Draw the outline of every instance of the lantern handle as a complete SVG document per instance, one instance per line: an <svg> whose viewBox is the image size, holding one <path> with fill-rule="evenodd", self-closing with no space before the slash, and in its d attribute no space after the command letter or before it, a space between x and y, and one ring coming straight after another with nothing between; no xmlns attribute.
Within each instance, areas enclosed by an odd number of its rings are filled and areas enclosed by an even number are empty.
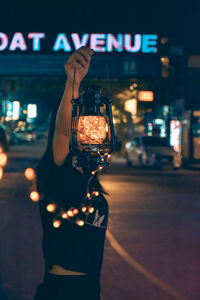
<svg viewBox="0 0 200 300"><path fill-rule="evenodd" d="M74 100L74 88L75 84L76 72L76 68L74 68L74 74L72 86L72 100Z"/></svg>

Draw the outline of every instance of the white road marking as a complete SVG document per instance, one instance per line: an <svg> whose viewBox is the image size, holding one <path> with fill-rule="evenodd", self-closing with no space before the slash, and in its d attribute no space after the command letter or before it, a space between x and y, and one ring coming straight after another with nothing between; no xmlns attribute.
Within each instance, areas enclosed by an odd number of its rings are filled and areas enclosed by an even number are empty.
<svg viewBox="0 0 200 300"><path fill-rule="evenodd" d="M180 294L176 291L170 286L161 280L150 272L144 267L130 256L126 251L117 241L114 237L109 230L107 230L106 235L107 238L110 244L116 252L128 262L134 269L140 273L147 279L157 286L162 290L175 299L180 300L187 300L189 299Z"/></svg>

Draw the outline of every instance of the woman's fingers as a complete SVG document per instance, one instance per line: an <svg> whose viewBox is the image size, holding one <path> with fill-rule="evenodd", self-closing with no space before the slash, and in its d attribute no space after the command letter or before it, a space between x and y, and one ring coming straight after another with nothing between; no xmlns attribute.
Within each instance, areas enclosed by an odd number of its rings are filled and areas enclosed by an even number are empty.
<svg viewBox="0 0 200 300"><path fill-rule="evenodd" d="M85 67L83 67L80 63L76 62L72 61L74 62L69 62L66 66L66 70L77 69L83 72L84 72L86 71Z"/></svg>
<svg viewBox="0 0 200 300"><path fill-rule="evenodd" d="M73 72L75 68L78 72L77 73L76 80L80 83L86 75L88 71L90 63L91 57L93 55L94 51L88 47L86 47L84 46L75 51L69 58L67 62L64 67L66 71L67 75L69 81L73 82L74 77L73 76L74 73Z"/></svg>
<svg viewBox="0 0 200 300"><path fill-rule="evenodd" d="M95 52L91 49L87 47L82 47L76 51L81 54L85 59L86 61L90 61L91 59L91 57L94 53Z"/></svg>
<svg viewBox="0 0 200 300"><path fill-rule="evenodd" d="M74 53L72 57L71 62L79 62L84 68L88 63L88 61L84 58L86 57L83 57L80 53L76 52L77 53Z"/></svg>
<svg viewBox="0 0 200 300"><path fill-rule="evenodd" d="M70 63L72 61L76 61L78 60L82 66L86 66L84 65L89 62L91 59L92 54L93 56L93 50L89 49L91 48L86 47L82 47L77 50L76 50L74 54L73 53L69 59Z"/></svg>

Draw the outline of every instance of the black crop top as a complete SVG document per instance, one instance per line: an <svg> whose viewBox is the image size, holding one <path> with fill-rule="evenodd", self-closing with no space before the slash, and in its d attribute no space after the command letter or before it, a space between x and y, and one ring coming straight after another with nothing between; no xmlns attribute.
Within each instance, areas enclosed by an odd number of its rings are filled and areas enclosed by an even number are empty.
<svg viewBox="0 0 200 300"><path fill-rule="evenodd" d="M52 227L53 214L45 210L51 196L56 202L64 204L62 205L77 207L82 203L86 192L86 183L82 174L77 169L72 166L72 156L70 152L61 166L57 166L54 161L52 147L49 147L39 162L35 169L37 177L37 186L38 192L43 193L44 197L39 202L40 213L43 231L43 253L45 261L45 271L47 272L54 264L59 265L66 269L89 274L96 275L100 274L103 258L105 236L108 219L108 204L104 196L101 193L92 204L95 209L94 213L88 215L84 226L81 227L69 222L68 220L64 220L59 228Z"/></svg>

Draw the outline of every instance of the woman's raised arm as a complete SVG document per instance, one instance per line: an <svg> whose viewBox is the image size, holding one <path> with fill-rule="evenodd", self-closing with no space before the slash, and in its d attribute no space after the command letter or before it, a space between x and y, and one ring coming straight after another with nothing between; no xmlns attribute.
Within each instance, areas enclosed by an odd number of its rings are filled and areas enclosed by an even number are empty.
<svg viewBox="0 0 200 300"><path fill-rule="evenodd" d="M77 98L79 95L79 90L80 84L83 79L87 75L90 63L91 57L94 51L87 47L82 47L74 52L69 58L65 65L65 69L67 76L67 81L65 85L65 88L63 96L57 112L56 120L55 131L53 139L53 155L54 161L59 167L63 163L69 151L69 141L71 121L71 116L72 106L71 102L72 98L72 90L74 86L74 98Z"/></svg>

